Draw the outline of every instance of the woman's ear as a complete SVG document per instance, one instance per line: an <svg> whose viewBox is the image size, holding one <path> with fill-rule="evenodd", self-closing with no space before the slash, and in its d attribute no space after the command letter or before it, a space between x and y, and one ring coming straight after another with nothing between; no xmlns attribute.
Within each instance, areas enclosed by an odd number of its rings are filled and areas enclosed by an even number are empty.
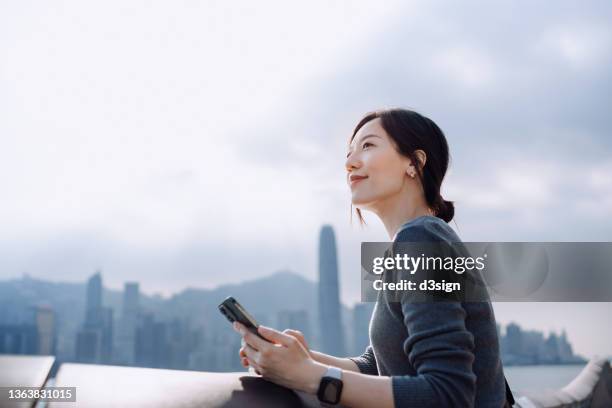
<svg viewBox="0 0 612 408"><path fill-rule="evenodd" d="M424 167L427 159L426 154L423 150L419 149L414 151L416 158L418 162L419 170L423 171L422 170ZM406 172L410 178L415 178L416 174L416 170L415 163L411 160L410 160L408 168Z"/></svg>
<svg viewBox="0 0 612 408"><path fill-rule="evenodd" d="M422 169L424 168L426 163L427 157L426 153L423 150L419 149L418 149L414 151L414 152L419 162L419 168Z"/></svg>

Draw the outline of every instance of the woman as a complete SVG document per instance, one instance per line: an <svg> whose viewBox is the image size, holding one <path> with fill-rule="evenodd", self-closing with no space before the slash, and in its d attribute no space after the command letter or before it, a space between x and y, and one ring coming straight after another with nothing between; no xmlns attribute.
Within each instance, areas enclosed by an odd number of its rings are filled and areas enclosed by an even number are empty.
<svg viewBox="0 0 612 408"><path fill-rule="evenodd" d="M494 314L490 302L411 302L405 299L394 303L379 295L370 323L370 344L362 356L350 358L341 358L310 350L301 333L291 330L280 331L260 326L259 333L271 342L263 341L236 322L235 329L243 335L243 346L240 351L243 364L254 368L267 379L281 385L313 394L320 393L324 378L334 371L340 379L341 385L338 397L340 404L352 407L503 407L506 403L506 386L501 362ZM361 210L371 211L381 219L390 238L395 242L460 242L459 238L448 224L454 216L454 204L442 198L439 191L449 163L448 146L444 134L433 121L415 112L403 109L390 109L367 114L357 125L350 139L346 163L347 179L360 220L363 224ZM328 366L339 367L336 371Z"/></svg>

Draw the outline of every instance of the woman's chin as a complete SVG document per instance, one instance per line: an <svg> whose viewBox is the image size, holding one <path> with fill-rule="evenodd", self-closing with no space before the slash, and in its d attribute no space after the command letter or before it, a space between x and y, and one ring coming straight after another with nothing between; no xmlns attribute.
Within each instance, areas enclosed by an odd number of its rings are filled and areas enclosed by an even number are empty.
<svg viewBox="0 0 612 408"><path fill-rule="evenodd" d="M351 202L352 200L352 205L360 210L369 210L371 201L372 200L368 200L361 197L357 197L353 196Z"/></svg>

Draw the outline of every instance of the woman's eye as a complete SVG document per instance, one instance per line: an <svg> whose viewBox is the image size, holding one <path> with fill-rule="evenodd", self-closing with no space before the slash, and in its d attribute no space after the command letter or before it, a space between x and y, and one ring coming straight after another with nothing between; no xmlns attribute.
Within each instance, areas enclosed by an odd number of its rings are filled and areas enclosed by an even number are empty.
<svg viewBox="0 0 612 408"><path fill-rule="evenodd" d="M363 144L363 149L364 149L368 146L373 146L373 144L368 142L367 142Z"/></svg>

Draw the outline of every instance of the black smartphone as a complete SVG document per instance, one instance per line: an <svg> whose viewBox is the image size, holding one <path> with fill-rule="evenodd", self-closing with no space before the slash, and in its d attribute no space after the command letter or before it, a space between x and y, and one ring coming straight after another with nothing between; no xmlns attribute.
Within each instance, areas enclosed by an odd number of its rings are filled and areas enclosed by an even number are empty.
<svg viewBox="0 0 612 408"><path fill-rule="evenodd" d="M259 325L255 320L237 300L230 296L225 299L218 307L221 313L231 322L237 321L245 326L247 329L261 338L268 341L260 335L257 329Z"/></svg>

